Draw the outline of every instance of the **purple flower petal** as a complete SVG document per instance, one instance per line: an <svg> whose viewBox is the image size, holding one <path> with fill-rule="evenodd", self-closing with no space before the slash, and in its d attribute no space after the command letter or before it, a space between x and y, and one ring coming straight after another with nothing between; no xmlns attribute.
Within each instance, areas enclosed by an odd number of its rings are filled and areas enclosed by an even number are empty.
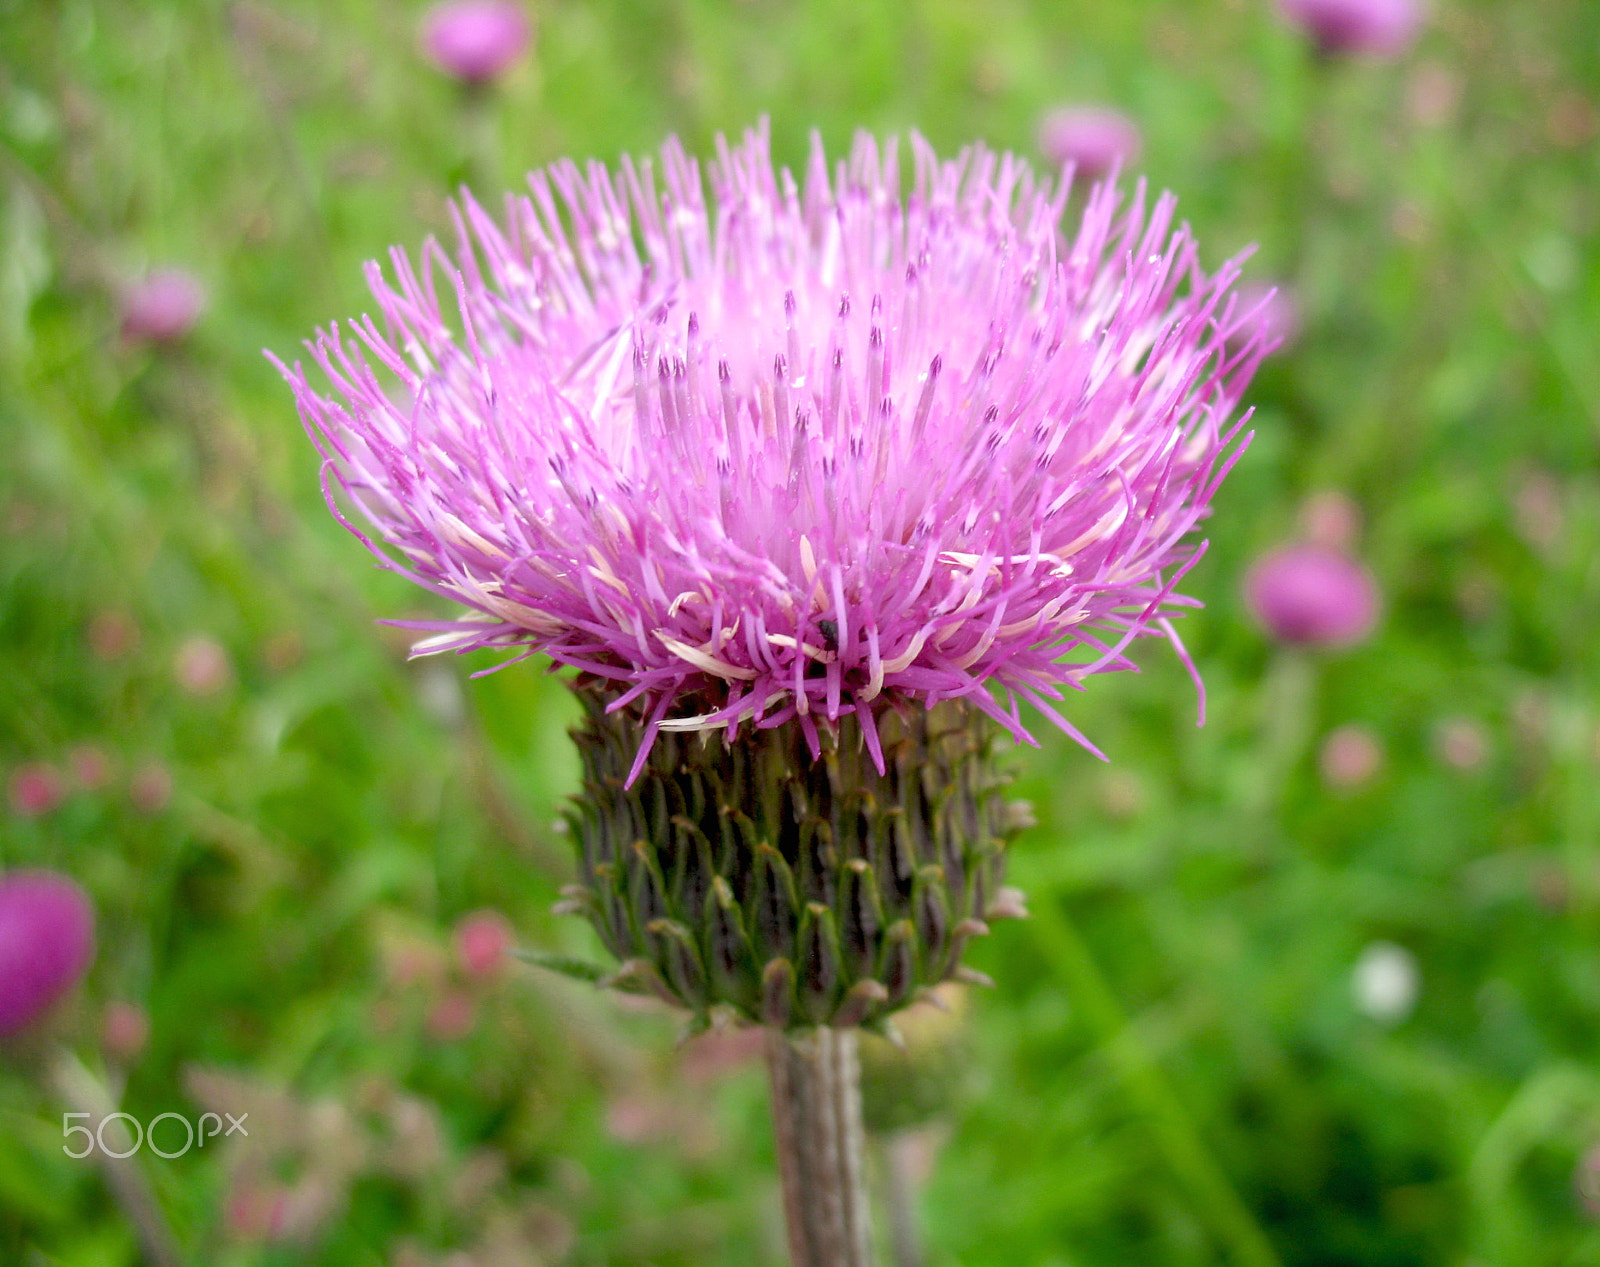
<svg viewBox="0 0 1600 1267"><path fill-rule="evenodd" d="M911 193L903 193L898 146L863 135L835 170L816 141L802 177L773 170L764 126L735 147L719 140L708 202L698 165L669 140L658 165L624 160L619 172L564 162L530 176L530 196L507 199L499 221L470 199L456 209L457 243L368 266L379 315L321 332L309 350L333 386L325 396L298 365L285 371L320 454L330 509L391 569L471 610L463 619L431 623L415 654L493 647L533 650L616 683L620 705L643 699L655 730L828 723L897 703L963 698L1024 739L1018 701L1031 702L1075 736L1053 705L1092 672L1132 667L1126 651L1137 636L1167 636L1184 655L1168 618L1193 604L1173 588L1202 550L1188 539L1242 445L1238 400L1263 351L1263 320L1232 297L1237 262L1208 275L1170 197L1096 186L1071 237L1062 223L1067 191L1040 180L1021 160L974 147L945 162L913 137Z"/></svg>

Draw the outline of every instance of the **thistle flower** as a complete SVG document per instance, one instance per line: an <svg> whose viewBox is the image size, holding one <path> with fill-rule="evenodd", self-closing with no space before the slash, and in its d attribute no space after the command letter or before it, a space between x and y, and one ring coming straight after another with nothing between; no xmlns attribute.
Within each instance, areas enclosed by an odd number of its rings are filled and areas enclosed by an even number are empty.
<svg viewBox="0 0 1600 1267"><path fill-rule="evenodd" d="M17 767L11 772L8 782L9 802L12 813L25 817L38 817L51 813L63 803L67 795L67 784L60 771L51 762L33 761Z"/></svg>
<svg viewBox="0 0 1600 1267"><path fill-rule="evenodd" d="M1246 578L1246 599L1260 623L1277 639L1286 643L1333 647L1356 644L1369 635L1377 620L1379 601L1377 586L1368 570L1339 550L1312 543L1287 546L1260 558Z"/></svg>
<svg viewBox="0 0 1600 1267"><path fill-rule="evenodd" d="M1422 22L1424 10L1420 0L1279 0L1279 7L1286 18L1305 31L1324 55L1366 55L1376 57L1395 57L1405 51L1415 39Z"/></svg>
<svg viewBox="0 0 1600 1267"><path fill-rule="evenodd" d="M1264 282L1245 282L1238 288L1238 301L1242 311L1253 312L1259 309L1258 319L1261 327L1265 329L1274 345L1280 348L1294 343L1300 335L1302 318L1295 296L1281 285Z"/></svg>
<svg viewBox="0 0 1600 1267"><path fill-rule="evenodd" d="M1124 168L1137 159L1143 145L1140 129L1132 119L1118 111L1104 107L1061 107L1046 113L1039 126L1037 142L1040 151L1056 168L1072 163L1078 173L1090 179L1101 177L1120 167Z"/></svg>
<svg viewBox="0 0 1600 1267"><path fill-rule="evenodd" d="M206 298L204 289L193 275L182 269L168 268L151 272L129 288L121 297L121 326L124 339L159 344L175 343L187 335L205 308Z"/></svg>
<svg viewBox="0 0 1600 1267"><path fill-rule="evenodd" d="M998 797L987 722L1025 742L1024 702L1087 745L1055 703L1097 672L1129 668L1131 642L1164 636L1188 662L1169 618L1190 604L1174 588L1201 551L1187 539L1239 449L1238 400L1266 342L1230 295L1237 264L1208 276L1170 198L1093 189L1076 235L1062 233L1067 191L1037 179L1023 162L975 147L944 163L914 138L912 191L902 192L897 147L862 136L834 171L815 141L803 177L773 171L764 127L735 148L719 140L708 205L698 166L671 140L660 161L537 171L497 221L469 197L455 211L455 254L430 241L417 266L400 250L368 274L381 315L320 333L309 350L334 387L324 396L299 365L285 371L320 454L330 508L388 568L469 609L464 617L422 624L415 655L500 647L576 669L586 781L577 824L583 883L572 894L638 985L704 1011L719 1002L770 1024L853 1023L904 1003L922 986L958 973L961 944L983 931L1013 815Z"/></svg>
<svg viewBox="0 0 1600 1267"><path fill-rule="evenodd" d="M522 7L511 0L444 0L429 10L423 21L421 40L424 52L443 71L469 84L483 84L498 77L525 52L531 37L530 23Z"/></svg>
<svg viewBox="0 0 1600 1267"><path fill-rule="evenodd" d="M83 976L93 958L94 924L93 908L83 891L70 879L50 871L17 871L0 874L0 1040L20 1033L46 1014Z"/></svg>

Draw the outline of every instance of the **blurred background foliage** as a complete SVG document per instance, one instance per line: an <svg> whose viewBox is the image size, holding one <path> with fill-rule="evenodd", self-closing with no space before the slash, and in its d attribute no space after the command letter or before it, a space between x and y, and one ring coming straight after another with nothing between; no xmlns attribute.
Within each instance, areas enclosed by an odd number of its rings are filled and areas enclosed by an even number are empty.
<svg viewBox="0 0 1600 1267"><path fill-rule="evenodd" d="M1187 585L1207 606L1181 627L1210 687L1206 727L1175 657L1151 647L1144 674L1096 679L1072 715L1113 759L1104 766L1053 734L1016 761L1040 820L1013 855L1033 918L1001 927L975 954L999 988L964 1000L940 1117L892 1146L928 1175L917 1196L931 1264L1600 1264L1600 660L1598 423L1600 419L1600 50L1589 0L1437 0L1419 43L1395 62L1319 59L1267 2L538 0L533 51L489 91L465 92L420 57L417 4L345 0L0 1L0 766L9 780L0 866L55 866L89 887L101 911L100 957L61 1031L134 1116L248 1110L258 1131L147 1167L178 1237L202 1264L742 1264L779 1261L782 1246L761 1072L737 1038L675 1044L675 1021L524 968L474 966L458 922L491 907L532 946L592 955L586 928L547 913L571 865L554 820L576 777L563 686L529 666L471 681L479 660L405 662L405 639L373 621L427 609L418 591L376 569L324 511L313 453L262 347L290 356L313 327L366 308L361 262L448 228L446 197L463 181L490 196L552 158L648 153L671 130L696 151L770 113L778 158L798 164L814 127L837 152L856 128L923 131L945 153L975 138L1034 157L1040 115L1061 102L1114 105L1144 131L1143 173L1178 192L1211 265L1258 242L1248 275L1284 286L1300 310L1300 334L1257 378L1255 441L1218 498L1209 553ZM57 1101L19 1065L0 1070L0 1262L114 1267L137 1260L135 1236L93 1166L62 1156ZM1239 589L1252 558L1301 534L1331 493L1385 597L1378 633L1344 653L1279 649L1248 616ZM190 269L209 297L192 333L164 346L122 336L118 295L155 266Z"/></svg>

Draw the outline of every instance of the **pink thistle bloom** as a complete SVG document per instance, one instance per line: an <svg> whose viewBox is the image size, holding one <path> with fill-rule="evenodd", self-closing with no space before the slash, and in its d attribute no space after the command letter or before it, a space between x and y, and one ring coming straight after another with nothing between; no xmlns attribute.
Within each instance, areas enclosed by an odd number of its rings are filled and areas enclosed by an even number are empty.
<svg viewBox="0 0 1600 1267"><path fill-rule="evenodd" d="M129 1001L114 1000L106 1005L101 1019L101 1034L102 1046L109 1057L119 1063L131 1063L142 1052L149 1038L150 1022L148 1014L142 1007Z"/></svg>
<svg viewBox="0 0 1600 1267"><path fill-rule="evenodd" d="M1071 163L1078 174L1090 179L1106 175L1116 168L1125 168L1136 160L1142 149L1142 135L1136 123L1121 112L1105 107L1063 107L1049 112L1039 125L1037 144L1050 163L1058 167Z"/></svg>
<svg viewBox="0 0 1600 1267"><path fill-rule="evenodd" d="M0 873L0 1039L16 1035L39 1019L83 977L94 957L94 913L88 898L76 883L57 873L41 870Z"/></svg>
<svg viewBox="0 0 1600 1267"><path fill-rule="evenodd" d="M1023 701L1087 744L1053 703L1100 671L1131 668L1129 644L1145 634L1167 638L1189 663L1169 618L1193 603L1174 588L1204 548L1187 540L1242 446L1239 398L1266 345L1261 325L1231 297L1238 262L1208 275L1170 197L1095 187L1074 235L1061 225L1068 190L1038 179L1022 161L974 147L945 162L914 137L912 192L903 196L897 147L859 135L848 160L832 170L817 140L802 178L773 170L764 126L735 148L720 140L707 203L698 166L671 140L659 166L623 159L620 173L563 162L529 177L531 196L507 199L500 222L469 198L456 211L455 253L431 241L416 264L401 250L367 269L379 316L322 331L308 349L333 386L325 396L298 366L283 369L320 453L330 509L390 569L471 610L464 618L424 623L415 655L493 647L540 653L614 685L609 710L641 706L646 726L631 779L660 731L799 725L814 756L824 728L854 713L881 773L875 719L885 707L964 701L1024 740Z"/></svg>
<svg viewBox="0 0 1600 1267"><path fill-rule="evenodd" d="M204 635L188 637L180 646L173 659L173 675L180 687L190 694L198 696L211 696L220 692L232 681L232 667L226 651L217 640Z"/></svg>
<svg viewBox="0 0 1600 1267"><path fill-rule="evenodd" d="M425 54L445 72L468 83L479 84L495 79L524 53L531 39L531 26L521 6L508 0L446 0L430 9L424 19L421 38Z"/></svg>
<svg viewBox="0 0 1600 1267"><path fill-rule="evenodd" d="M1421 26L1424 10L1420 0L1279 0L1280 8L1287 19L1307 32L1323 54L1395 57L1405 51L1415 39Z"/></svg>
<svg viewBox="0 0 1600 1267"><path fill-rule="evenodd" d="M476 1005L470 995L460 990L452 989L440 996L429 1011L426 1020L426 1029L430 1036L440 1041L452 1041L460 1039L471 1033L477 1021Z"/></svg>
<svg viewBox="0 0 1600 1267"><path fill-rule="evenodd" d="M1341 551L1316 544L1286 546L1261 558L1246 578L1246 597L1257 618L1273 636L1282 642L1318 646L1346 646L1367 638L1376 623L1379 605L1378 588L1367 569Z"/></svg>
<svg viewBox="0 0 1600 1267"><path fill-rule="evenodd" d="M18 766L11 772L8 789L11 809L15 814L25 817L38 817L51 813L66 800L67 785L60 771L51 763L36 761Z"/></svg>
<svg viewBox="0 0 1600 1267"><path fill-rule="evenodd" d="M1368 727L1352 723L1337 728L1328 735L1321 748L1319 762L1323 780L1328 786L1343 790L1354 789L1370 781L1381 769L1383 762L1383 748L1376 734Z"/></svg>
<svg viewBox="0 0 1600 1267"><path fill-rule="evenodd" d="M185 270L170 268L152 272L128 289L122 297L122 332L126 339L162 344L176 342L186 335L198 319L206 304L205 291L197 279Z"/></svg>
<svg viewBox="0 0 1600 1267"><path fill-rule="evenodd" d="M78 786L88 791L95 791L105 786L112 778L112 767L110 759L103 750L93 744L82 744L73 748L69 755L69 759L74 778Z"/></svg>
<svg viewBox="0 0 1600 1267"><path fill-rule="evenodd" d="M507 966L510 954L515 945L515 935L509 920L498 911L487 909L471 913L458 922L453 931L453 942L457 960L467 977L481 980L492 979Z"/></svg>
<svg viewBox="0 0 1600 1267"><path fill-rule="evenodd" d="M173 790L173 777L169 768L158 760L147 760L133 774L128 785L128 795L135 809L142 814L153 815L164 809L170 800Z"/></svg>

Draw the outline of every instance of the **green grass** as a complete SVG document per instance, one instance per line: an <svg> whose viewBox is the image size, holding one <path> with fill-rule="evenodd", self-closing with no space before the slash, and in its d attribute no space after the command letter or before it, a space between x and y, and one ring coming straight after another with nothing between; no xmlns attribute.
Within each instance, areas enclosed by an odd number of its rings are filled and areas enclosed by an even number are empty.
<svg viewBox="0 0 1600 1267"><path fill-rule="evenodd" d="M445 199L461 181L490 196L550 159L648 152L672 129L695 151L769 113L779 159L798 163L813 127L836 149L858 128L923 131L944 151L976 138L1030 155L1040 112L1059 101L1110 101L1140 120L1150 180L1176 191L1212 265L1254 241L1253 274L1292 285L1306 314L1303 336L1257 378L1255 442L1222 491L1190 589L1208 604L1181 627L1210 688L1206 727L1175 658L1153 647L1141 675L1095 679L1072 716L1113 758L1108 768L1057 738L1016 758L1040 819L1012 862L1035 916L984 941L974 960L1000 983L964 1012L967 1060L921 1209L932 1264L1600 1264L1600 1227L1576 1194L1575 1169L1600 1138L1600 484L1596 466L1600 309L1600 83L1586 3L1439 3L1421 45L1398 64L1317 64L1264 0L1226 4L665 2L541 3L536 52L478 108L419 59L414 4L5 2L0 33L0 773L92 743L112 758L113 779L38 819L4 810L0 866L53 865L81 879L101 910L100 958L62 1031L138 1117L248 1107L261 1132L148 1167L164 1207L196 1264L417 1264L469 1249L475 1263L738 1264L781 1261L778 1210L760 1071L675 1046L673 1021L531 970L475 991L469 1033L435 1037L427 1018L453 990L448 930L464 912L495 906L538 948L595 956L585 928L547 913L570 866L554 818L576 779L564 688L529 665L473 682L478 660L411 664L377 618L426 608L423 596L377 569L327 515L289 392L262 356L367 306L360 262L448 227ZM59 1104L21 1064L0 1071L0 1263L112 1266L136 1261L135 1237L94 1170L60 1154ZM1386 605L1378 636L1345 654L1296 658L1272 648L1244 614L1239 583L1253 556L1294 535L1305 497L1331 488L1354 498ZM122 281L165 262L197 271L211 302L192 338L163 352L121 342L114 295ZM1421 968L1416 1012L1386 1027L1354 1007L1350 972L1375 939L1406 946ZM1354 722L1382 738L1383 769L1360 790L1328 789L1317 766L1326 734ZM99 1010L115 998L148 1010L151 1039L130 1070L104 1067ZM232 679L207 697L175 684L173 657L196 634L226 649ZM326 1202L298 1239L273 1242L249 1202L263 1190ZM1484 760L1463 770L1440 755L1451 722L1478 727ZM171 799L138 811L128 786L154 763L171 772ZM92 649L109 612L138 632L115 657Z"/></svg>

